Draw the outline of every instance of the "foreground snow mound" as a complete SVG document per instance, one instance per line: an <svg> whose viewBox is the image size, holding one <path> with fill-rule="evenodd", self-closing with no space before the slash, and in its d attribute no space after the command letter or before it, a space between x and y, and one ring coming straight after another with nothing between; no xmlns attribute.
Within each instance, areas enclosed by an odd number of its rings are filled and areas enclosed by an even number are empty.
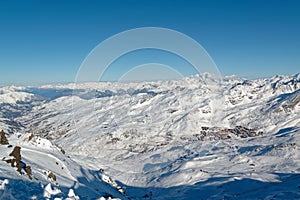
<svg viewBox="0 0 300 200"><path fill-rule="evenodd" d="M111 196L120 199L127 199L123 192L120 193L121 187L106 175L114 184L108 183L102 180L103 172L86 169L80 166L68 156L63 154L63 150L57 147L47 140L30 134L25 134L20 133L11 135L8 139L10 144L0 145L0 156L2 160L0 163L0 199L70 199L94 199ZM29 166L30 171L27 170Z"/></svg>

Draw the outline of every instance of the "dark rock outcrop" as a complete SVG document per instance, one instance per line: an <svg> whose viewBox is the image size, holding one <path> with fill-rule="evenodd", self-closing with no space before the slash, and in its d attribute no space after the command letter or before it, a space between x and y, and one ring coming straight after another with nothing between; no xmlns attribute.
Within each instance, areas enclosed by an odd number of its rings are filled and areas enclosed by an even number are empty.
<svg viewBox="0 0 300 200"><path fill-rule="evenodd" d="M13 151L8 155L13 157L15 158L11 159L11 166L13 167L17 167L17 171L21 174L22 174L21 169L22 171L21 162L21 147L17 146L15 146L13 150Z"/></svg>
<svg viewBox="0 0 300 200"><path fill-rule="evenodd" d="M8 145L9 144L8 139L7 139L4 131L2 129L0 132L0 144L3 145Z"/></svg>

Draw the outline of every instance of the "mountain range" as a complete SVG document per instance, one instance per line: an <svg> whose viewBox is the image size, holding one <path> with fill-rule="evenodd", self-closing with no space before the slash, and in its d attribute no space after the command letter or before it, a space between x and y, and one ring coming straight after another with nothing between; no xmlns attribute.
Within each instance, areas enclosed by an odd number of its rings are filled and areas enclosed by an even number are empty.
<svg viewBox="0 0 300 200"><path fill-rule="evenodd" d="M0 199L152 199L300 199L300 187L300 74L289 76L278 76L253 80L230 76L220 80L209 74L204 73L177 80L132 83L108 82L75 83L62 85L46 85L37 87L25 86L8 86L0 88L0 129L4 130L1 135L0 190Z"/></svg>

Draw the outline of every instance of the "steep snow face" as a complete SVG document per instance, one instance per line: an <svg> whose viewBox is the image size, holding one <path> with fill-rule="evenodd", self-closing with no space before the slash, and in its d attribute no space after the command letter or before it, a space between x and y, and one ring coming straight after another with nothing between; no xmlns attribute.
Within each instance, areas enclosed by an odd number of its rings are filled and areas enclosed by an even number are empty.
<svg viewBox="0 0 300 200"><path fill-rule="evenodd" d="M77 165L96 171L101 168L112 177L127 185L126 195L138 199L142 198L165 199L250 198L282 198L288 193L291 198L299 197L298 187L300 167L299 141L300 125L300 75L290 76L276 76L271 78L255 80L247 80L234 77L225 78L222 83L205 74L174 81L135 83L85 83L74 85L45 86L38 88L25 88L16 90L42 97L43 102L37 103L13 120L19 124L21 132L30 132L50 140L63 148ZM105 174L102 179L114 184ZM262 188L268 188L267 192Z"/></svg>
<svg viewBox="0 0 300 200"><path fill-rule="evenodd" d="M117 190L122 188L103 172L90 170L80 166L60 149L47 140L31 134L23 134L19 133L10 135L8 139L10 145L0 145L0 156L2 159L0 163L0 199L66 199L70 200L83 199L93 199L102 198L110 196L119 199L128 199L123 193ZM16 147L20 148L19 156L10 152L15 151ZM102 180L102 175L112 182ZM18 162L20 162L20 169L18 172Z"/></svg>
<svg viewBox="0 0 300 200"><path fill-rule="evenodd" d="M267 132L275 132L282 128L289 127L299 126L297 115L299 115L299 97L300 81L299 74L291 77L277 76L268 79L256 80L241 80L236 83L233 83L231 88L229 88L227 98L229 102L228 104L230 108L228 113L230 117L227 119L233 123L237 123L254 128L263 129ZM232 79L228 81L232 83Z"/></svg>

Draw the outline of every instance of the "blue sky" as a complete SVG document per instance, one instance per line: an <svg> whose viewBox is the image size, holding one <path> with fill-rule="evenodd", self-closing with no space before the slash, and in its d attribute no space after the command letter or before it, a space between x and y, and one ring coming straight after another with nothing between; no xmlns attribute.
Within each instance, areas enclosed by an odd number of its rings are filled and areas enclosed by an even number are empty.
<svg viewBox="0 0 300 200"><path fill-rule="evenodd" d="M0 4L0 85L14 84L21 85L67 82L74 81L79 66L91 50L102 41L113 35L126 30L141 27L163 27L179 31L191 37L201 44L208 52L216 63L222 75L234 74L250 78L271 76L277 74L294 74L300 72L300 1L257 1L253 0L227 1L223 0L217 1L183 1L170 0L160 1L156 0L148 1L78 1L74 0L64 1L29 1L8 1L2 0ZM145 53L137 53L136 58L142 60L140 56L145 56Z"/></svg>

